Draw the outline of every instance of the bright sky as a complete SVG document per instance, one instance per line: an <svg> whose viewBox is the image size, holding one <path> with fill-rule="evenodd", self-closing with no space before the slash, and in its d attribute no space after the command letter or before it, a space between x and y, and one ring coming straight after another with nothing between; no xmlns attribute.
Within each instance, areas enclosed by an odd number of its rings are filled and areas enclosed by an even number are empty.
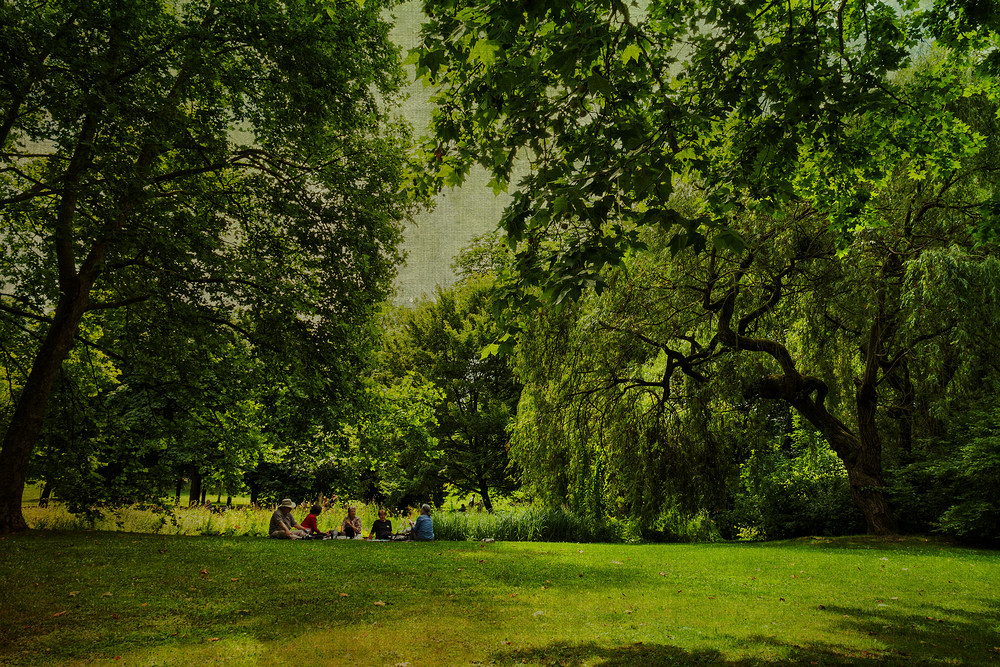
<svg viewBox="0 0 1000 667"><path fill-rule="evenodd" d="M415 223L404 231L404 249L408 254L407 265L400 268L397 284L397 303L411 303L425 294L431 296L436 285L448 286L455 280L451 266L457 253L474 237L485 233L495 228L507 200L506 196L496 197L487 183L489 178L482 173L473 175L461 189L447 190L439 196L435 210L418 216ZM419 28L423 16L420 1L410 0L393 11L398 20L392 38L402 46L404 59L408 49L417 46ZM430 116L429 91L420 83L413 83L409 88L409 97L404 108L404 115L414 127L417 137L426 134ZM408 71L412 80L414 69L410 65Z"/></svg>

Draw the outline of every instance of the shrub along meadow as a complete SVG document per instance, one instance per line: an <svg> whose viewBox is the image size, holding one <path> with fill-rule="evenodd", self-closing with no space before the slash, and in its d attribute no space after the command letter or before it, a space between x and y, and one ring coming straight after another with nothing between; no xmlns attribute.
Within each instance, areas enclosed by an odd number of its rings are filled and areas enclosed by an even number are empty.
<svg viewBox="0 0 1000 667"><path fill-rule="evenodd" d="M139 505L108 509L90 517L72 514L58 502L46 507L25 506L23 512L31 528L46 530L87 530L174 535L239 536L266 536L269 520L274 508L237 507L220 512L201 506L174 508L152 508ZM629 542L641 540L634 523L601 523L565 510L524 506L501 510L493 513L469 511L439 511L432 514L436 539L454 541L491 539L509 541ZM339 526L346 514L341 506L323 511L318 520L319 529L326 531ZM361 518L366 536L380 508L374 504L354 503ZM402 532L419 513L412 509L405 512L390 512L389 517L395 532ZM301 504L292 513L298 521L304 519L309 510L308 505Z"/></svg>

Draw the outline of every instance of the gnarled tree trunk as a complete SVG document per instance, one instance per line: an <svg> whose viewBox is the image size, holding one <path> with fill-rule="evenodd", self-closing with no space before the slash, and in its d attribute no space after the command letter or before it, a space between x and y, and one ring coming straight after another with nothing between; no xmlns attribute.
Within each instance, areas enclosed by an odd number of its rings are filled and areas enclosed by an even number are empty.
<svg viewBox="0 0 1000 667"><path fill-rule="evenodd" d="M735 330L732 325L741 280L753 261L752 253L747 255L722 299L711 303L709 291L705 295L705 309L719 313L718 338L722 344L733 349L767 354L781 365L782 373L763 378L753 385L747 393L751 396L784 400L819 430L845 466L853 500L866 519L868 533L877 535L894 534L897 530L897 523L888 499L882 472L882 457L881 442L875 423L879 364L884 318L877 318L869 334L864 376L857 381L857 410L859 433L855 433L827 410L824 403L828 388L823 380L800 374L788 349L778 341L745 335L749 324L775 306L781 299L784 274L779 274L774 277L768 297L751 313L743 317Z"/></svg>

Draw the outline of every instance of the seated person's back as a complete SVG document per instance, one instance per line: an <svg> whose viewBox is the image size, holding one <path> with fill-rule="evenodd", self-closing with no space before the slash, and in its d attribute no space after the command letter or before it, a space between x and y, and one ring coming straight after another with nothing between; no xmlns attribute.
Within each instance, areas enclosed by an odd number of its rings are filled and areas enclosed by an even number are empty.
<svg viewBox="0 0 1000 667"><path fill-rule="evenodd" d="M424 504L421 509L421 514L414 523L410 535L411 539L419 541L429 541L434 539L432 520L430 516L431 509L429 505Z"/></svg>

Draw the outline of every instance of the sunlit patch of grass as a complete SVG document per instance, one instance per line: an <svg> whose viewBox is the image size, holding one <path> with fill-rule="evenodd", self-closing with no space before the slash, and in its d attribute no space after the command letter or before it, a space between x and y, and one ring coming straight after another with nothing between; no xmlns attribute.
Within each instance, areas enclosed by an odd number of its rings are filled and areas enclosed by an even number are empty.
<svg viewBox="0 0 1000 667"><path fill-rule="evenodd" d="M774 544L649 545L503 542L371 543L353 541L295 542L251 538L38 531L0 541L0 664L50 665L121 659L127 664L366 664L601 665L718 663L741 664L793 663L848 664L856 662L984 664L999 658L1000 565L994 552L962 549L928 541L803 540Z"/></svg>

